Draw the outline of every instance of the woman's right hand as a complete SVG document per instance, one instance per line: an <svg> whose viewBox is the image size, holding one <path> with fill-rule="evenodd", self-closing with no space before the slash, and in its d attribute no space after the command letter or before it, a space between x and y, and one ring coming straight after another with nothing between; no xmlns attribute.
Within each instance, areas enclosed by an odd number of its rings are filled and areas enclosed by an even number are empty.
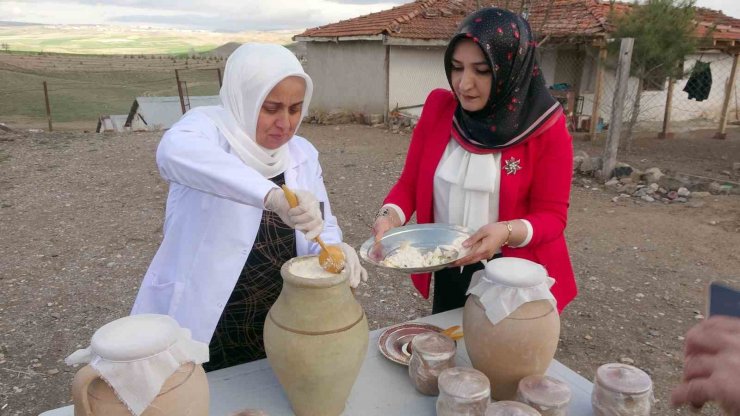
<svg viewBox="0 0 740 416"><path fill-rule="evenodd" d="M402 225L401 220L394 208L384 206L379 210L372 228L372 233L375 237L375 241L379 241L388 230Z"/></svg>
<svg viewBox="0 0 740 416"><path fill-rule="evenodd" d="M291 208L283 190L279 188L275 188L268 193L265 199L265 208L269 211L274 212L289 226L305 233L307 241L318 237L323 230L323 220L319 202L310 192L302 190L295 190L294 192L298 200L298 206Z"/></svg>

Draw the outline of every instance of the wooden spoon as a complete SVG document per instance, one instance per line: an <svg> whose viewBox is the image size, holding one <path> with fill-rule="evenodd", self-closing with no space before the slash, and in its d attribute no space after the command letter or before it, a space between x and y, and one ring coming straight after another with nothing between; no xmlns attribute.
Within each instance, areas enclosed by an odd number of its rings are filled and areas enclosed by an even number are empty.
<svg viewBox="0 0 740 416"><path fill-rule="evenodd" d="M318 235L314 240L321 246L321 250L319 254L319 263L325 270L331 273L339 273L344 269L345 263L344 254L339 246L327 246ZM282 185L285 196L292 209L298 205L298 201L297 197L293 191L289 189L286 185Z"/></svg>

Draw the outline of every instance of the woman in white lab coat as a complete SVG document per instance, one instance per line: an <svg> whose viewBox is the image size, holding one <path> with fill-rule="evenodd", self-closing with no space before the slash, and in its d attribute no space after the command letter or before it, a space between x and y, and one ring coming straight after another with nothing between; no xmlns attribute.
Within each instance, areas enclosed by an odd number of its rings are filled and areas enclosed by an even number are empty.
<svg viewBox="0 0 740 416"><path fill-rule="evenodd" d="M266 314L283 286L279 270L283 263L294 256L318 253L319 247L311 240L318 235L328 244L339 244L344 252L352 286L368 278L354 250L342 241L342 233L331 210L316 149L305 139L294 134L307 112L312 92L312 82L292 53L281 45L243 44L228 58L220 95L222 105L190 110L164 134L157 151L157 162L161 175L170 184L164 227L164 238L144 278L131 313L167 313L192 332L194 339L210 344L210 361L205 367L210 371L265 357L262 334ZM291 209L280 187L283 183L294 189L299 199L299 206Z"/></svg>

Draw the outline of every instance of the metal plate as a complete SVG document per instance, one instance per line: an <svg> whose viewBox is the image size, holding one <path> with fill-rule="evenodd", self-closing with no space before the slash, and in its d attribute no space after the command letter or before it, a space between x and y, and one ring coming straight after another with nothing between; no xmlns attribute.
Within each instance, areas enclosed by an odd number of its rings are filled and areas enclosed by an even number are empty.
<svg viewBox="0 0 740 416"><path fill-rule="evenodd" d="M377 243L373 236L363 243L360 249L360 257L367 262L377 266L409 273L418 273L431 272L443 269L462 256L454 249L442 250L450 260L442 263L424 267L393 267L382 263L386 258L392 255L400 248L402 243L407 243L423 252L431 251L438 247L451 246L454 241L461 237L466 239L473 234L472 230L463 227L450 224L438 224L419 224L397 227L390 230Z"/></svg>
<svg viewBox="0 0 740 416"><path fill-rule="evenodd" d="M410 352L407 347L412 338L419 334L429 332L440 332L444 329L434 325L422 323L409 322L392 326L385 330L381 335L378 341L378 346L381 353L390 360L399 364L408 365L410 360Z"/></svg>

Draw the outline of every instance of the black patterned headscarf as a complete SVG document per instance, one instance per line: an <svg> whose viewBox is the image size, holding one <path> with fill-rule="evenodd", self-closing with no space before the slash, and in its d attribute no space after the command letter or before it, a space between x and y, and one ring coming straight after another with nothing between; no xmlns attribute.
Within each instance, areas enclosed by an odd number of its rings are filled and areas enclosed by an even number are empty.
<svg viewBox="0 0 740 416"><path fill-rule="evenodd" d="M545 126L560 112L560 105L549 93L535 57L536 42L527 21L515 13L500 8L486 8L477 11L465 18L449 43L444 57L445 71L451 86L451 63L456 44L463 39L470 39L479 45L492 70L492 80L490 96L484 108L474 112L466 111L458 104L453 120L453 133L461 144L469 144L475 149L482 151L501 149L520 143Z"/></svg>

